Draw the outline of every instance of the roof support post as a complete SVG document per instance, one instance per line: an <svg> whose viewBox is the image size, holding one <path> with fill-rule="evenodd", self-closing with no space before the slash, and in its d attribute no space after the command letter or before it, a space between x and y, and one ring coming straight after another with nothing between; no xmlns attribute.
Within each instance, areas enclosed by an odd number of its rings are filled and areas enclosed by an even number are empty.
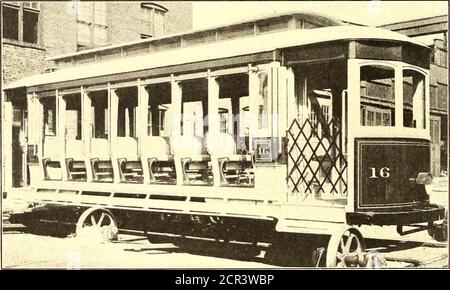
<svg viewBox="0 0 450 290"><path fill-rule="evenodd" d="M394 84L395 88L395 120L395 127L403 127L403 85L402 72L402 68L400 67L396 67L395 70L395 80Z"/></svg>
<svg viewBox="0 0 450 290"><path fill-rule="evenodd" d="M361 98L360 93L360 65L358 61L359 60L351 59L348 62L348 72L347 89L348 93L347 96L347 100L352 99L352 102L358 105L347 106L347 124L351 124L356 127L360 126L361 121L360 118L360 102ZM347 172L354 172L354 154L347 154L350 152L354 152L354 130L348 130L346 135L347 141L347 151L343 153L347 155L347 163L348 165ZM352 174L348 174L348 192L347 211L354 211L354 204L355 200L354 189L354 182Z"/></svg>
<svg viewBox="0 0 450 290"><path fill-rule="evenodd" d="M60 146L59 151L59 159L61 168L62 176L62 180L66 182L68 175L67 169L65 165L66 147L66 132L65 119L66 113L65 115L66 104L65 100L61 94L60 94L58 88L55 93L56 105L57 115L56 130L56 134L59 141Z"/></svg>
<svg viewBox="0 0 450 290"><path fill-rule="evenodd" d="M118 165L117 146L118 122L117 117L118 119L118 107L119 97L117 93L117 89L115 90L111 89L111 85L112 84L108 83L108 91L109 99L108 97L109 117L109 128L110 128L108 136L109 142L110 151L110 155L114 176L114 183L120 183L120 174Z"/></svg>
<svg viewBox="0 0 450 290"><path fill-rule="evenodd" d="M93 179L91 164L90 160L91 156L91 141L94 129L93 127L91 107L91 100L87 91L86 91L82 85L80 89L81 98L81 102L82 130L81 128L82 133L82 137L84 149L84 153L86 170L86 177L88 182L91 182Z"/></svg>
<svg viewBox="0 0 450 290"><path fill-rule="evenodd" d="M147 136L147 129L148 125L147 123L148 115L149 93L148 88L142 84L140 79L138 79L138 98L137 121L138 147L138 154L140 157L143 171L144 179L144 184L150 184L150 175L147 160L148 156L144 156L143 150L142 150L144 142L143 141Z"/></svg>
<svg viewBox="0 0 450 290"><path fill-rule="evenodd" d="M178 81L176 82L172 73L171 78L171 104L173 108L172 121L172 134L173 140L175 140L182 135L181 129L182 111L182 88ZM177 159L177 156L175 156L175 166L176 172L177 186L181 186L183 183L183 178L181 160ZM186 145L189 146L189 144Z"/></svg>
<svg viewBox="0 0 450 290"><path fill-rule="evenodd" d="M33 146L34 155L39 156L37 160L40 161L43 159L40 156L42 147L40 145L40 136L42 131L40 126L40 122L39 105L37 98L35 97L35 93L27 93L27 99L28 121L27 126L28 144ZM38 161L37 165L34 161L33 165L29 164L29 169L30 185L33 186L43 179L42 170L41 166Z"/></svg>
<svg viewBox="0 0 450 290"><path fill-rule="evenodd" d="M249 73L249 132L249 151L253 150L253 138L256 137L257 128L258 120L258 107L259 85L258 76L257 72L257 68L249 64L248 75Z"/></svg>
<svg viewBox="0 0 450 290"><path fill-rule="evenodd" d="M208 68L207 74L208 86L208 140L218 140L219 130L219 120L218 116L219 102L219 92L220 88L217 80L215 77L211 77L211 72ZM218 149L213 147L214 148L208 148L211 158L212 167L214 182L215 187L220 185L220 176L218 159L216 158L219 156L215 156L214 151ZM209 142L208 146L209 145L213 144L217 146L222 146L216 142Z"/></svg>

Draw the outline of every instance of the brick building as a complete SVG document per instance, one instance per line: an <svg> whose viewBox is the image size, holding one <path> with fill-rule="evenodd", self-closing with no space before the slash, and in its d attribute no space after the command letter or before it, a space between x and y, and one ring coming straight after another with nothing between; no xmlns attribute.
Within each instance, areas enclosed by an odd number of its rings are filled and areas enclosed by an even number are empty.
<svg viewBox="0 0 450 290"><path fill-rule="evenodd" d="M448 58L447 34L448 32L447 15L426 18L384 25L380 27L402 33L414 38L423 38L420 40L431 42L429 45L432 49L432 53L430 67L430 111L431 115L430 124L432 144L431 157L433 175L439 175L440 171L447 169L448 163L448 72L447 64Z"/></svg>
<svg viewBox="0 0 450 290"><path fill-rule="evenodd" d="M46 59L56 55L70 53L98 46L103 46L173 33L192 29L192 4L187 2L96 2L64 1L66 2L2 2L2 25L3 29L2 40L3 48L2 52L3 68L2 75L4 84L33 74L37 74L54 69L54 63Z"/></svg>

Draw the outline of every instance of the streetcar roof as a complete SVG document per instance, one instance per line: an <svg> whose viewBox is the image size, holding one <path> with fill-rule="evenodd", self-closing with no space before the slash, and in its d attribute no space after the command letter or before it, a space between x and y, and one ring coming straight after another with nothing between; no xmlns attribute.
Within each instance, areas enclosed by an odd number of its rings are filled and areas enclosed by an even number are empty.
<svg viewBox="0 0 450 290"><path fill-rule="evenodd" d="M64 59L69 59L73 57L78 57L100 52L122 48L126 49L137 45L154 43L160 41L164 41L176 39L180 37L187 37L205 33L220 31L231 27L244 29L245 25L252 24L264 21L269 21L280 18L287 17L294 17L297 19L304 19L313 23L319 23L319 27L337 26L350 24L355 25L361 25L339 20L335 18L315 12L307 11L297 12L299 11L286 11L288 12L272 13L241 21L228 23L226 26L222 25L212 26L205 28L179 32L169 34L160 36L123 42L120 43L86 49L79 51L48 57L47 60L53 60L58 61ZM248 36L240 36L242 37L249 37Z"/></svg>
<svg viewBox="0 0 450 290"><path fill-rule="evenodd" d="M22 87L28 87L70 81L93 78L93 77L113 75L123 73L204 61L271 51L284 48L341 40L387 40L404 42L426 47L423 43L399 33L379 28L355 26L333 26L311 29L286 31L230 40L181 48L144 55L115 59L98 63L81 65L73 67L61 69L54 72L30 76L6 85L5 90Z"/></svg>

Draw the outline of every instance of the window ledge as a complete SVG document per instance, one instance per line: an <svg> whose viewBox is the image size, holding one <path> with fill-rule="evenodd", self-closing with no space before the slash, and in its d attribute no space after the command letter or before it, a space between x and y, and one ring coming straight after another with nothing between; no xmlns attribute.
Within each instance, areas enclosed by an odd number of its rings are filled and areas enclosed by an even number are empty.
<svg viewBox="0 0 450 290"><path fill-rule="evenodd" d="M41 45L33 43L30 43L22 41L14 40L10 39L2 38L2 43L21 47L30 48L41 50L45 50L45 47Z"/></svg>

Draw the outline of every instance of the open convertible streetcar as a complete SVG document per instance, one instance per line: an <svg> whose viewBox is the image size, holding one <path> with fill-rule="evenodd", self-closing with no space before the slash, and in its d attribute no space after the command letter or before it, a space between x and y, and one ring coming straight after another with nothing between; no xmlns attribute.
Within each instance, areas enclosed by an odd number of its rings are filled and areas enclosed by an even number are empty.
<svg viewBox="0 0 450 290"><path fill-rule="evenodd" d="M319 15L294 13L211 29L140 41L119 47L123 51L118 59L76 64L73 60L90 50L66 56L73 64L53 72L30 77L9 85L5 90L4 121L5 143L12 138L13 112L23 112L26 164L22 186L6 185L7 200L19 200L54 208L74 209L78 214L77 234L87 227L103 230L108 227L211 237L224 241L236 240L276 242L278 236L321 237L326 249L326 266L364 266L367 261L364 241L358 225L396 225L400 235L406 225L435 232L437 222L445 218L444 208L429 203L429 186L433 180L430 171L429 77L430 49L404 35L380 29L350 25ZM12 158L5 157L5 182L12 177ZM127 52L145 46L145 53L129 56ZM100 54L118 47L97 49Z"/></svg>

